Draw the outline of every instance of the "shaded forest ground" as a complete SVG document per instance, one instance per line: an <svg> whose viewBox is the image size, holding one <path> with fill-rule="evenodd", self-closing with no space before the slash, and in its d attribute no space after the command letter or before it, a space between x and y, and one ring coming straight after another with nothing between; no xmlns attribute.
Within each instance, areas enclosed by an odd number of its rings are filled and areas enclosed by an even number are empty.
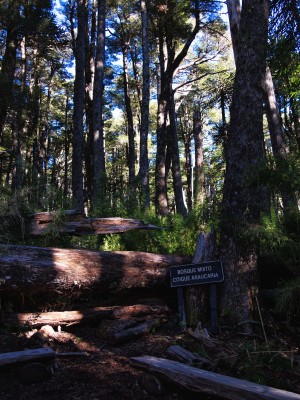
<svg viewBox="0 0 300 400"><path fill-rule="evenodd" d="M56 357L51 369L52 373L40 382L34 383L22 383L20 377L20 366L12 366L0 369L0 399L5 400L54 399L107 400L138 399L153 400L186 400L191 399L218 400L210 395L189 393L172 385L163 383L161 388L152 376L135 368L130 365L130 357L148 355L169 358L167 351L170 346L176 344L208 358L212 363L215 372L247 379L271 386L300 393L300 372L299 363L300 329L287 327L270 319L264 321L268 342L266 342L260 326L254 337L244 337L238 329L233 330L223 327L220 333L209 338L195 338L190 334L181 332L175 308L172 313L159 328L153 329L150 333L121 345L112 346L103 334L104 320L96 326L73 326L61 330L42 338L34 334L35 330L21 332L2 328L0 334L0 351L4 352L49 346L57 352L65 352L82 351L87 352L87 356L74 356Z"/></svg>

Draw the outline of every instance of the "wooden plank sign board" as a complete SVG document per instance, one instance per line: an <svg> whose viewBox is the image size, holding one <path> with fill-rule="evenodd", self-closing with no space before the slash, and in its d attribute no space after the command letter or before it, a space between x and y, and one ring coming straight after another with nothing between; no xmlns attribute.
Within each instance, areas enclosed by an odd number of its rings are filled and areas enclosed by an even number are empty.
<svg viewBox="0 0 300 400"><path fill-rule="evenodd" d="M182 265L170 267L170 271L171 287L179 287L195 285L204 284L210 284L222 282L224 281L224 274L222 265L221 261L210 261L208 262L193 264Z"/></svg>

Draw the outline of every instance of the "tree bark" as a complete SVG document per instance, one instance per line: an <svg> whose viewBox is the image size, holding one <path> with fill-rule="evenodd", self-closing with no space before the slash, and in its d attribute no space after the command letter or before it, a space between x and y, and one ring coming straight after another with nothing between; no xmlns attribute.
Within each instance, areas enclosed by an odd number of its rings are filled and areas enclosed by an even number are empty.
<svg viewBox="0 0 300 400"><path fill-rule="evenodd" d="M231 110L231 117L225 154L226 160L226 168L223 195L221 236L220 241L220 252L225 270L225 281L222 297L222 313L225 318L233 323L251 320L257 288L257 250L254 243L250 243L243 237L250 227L260 223L260 213L268 211L268 195L265 189L256 177L256 170L264 161L263 114L263 93L261 89L261 82L264 77L266 68L265 58L267 45L268 7L268 2L258 0L252 1L244 0L242 10L237 51L237 66ZM246 330L251 328L245 326Z"/></svg>
<svg viewBox="0 0 300 400"><path fill-rule="evenodd" d="M122 26L122 34L121 38L122 42L123 69L123 85L125 106L127 122L128 144L128 159L129 181L129 190L134 192L135 168L135 163L136 159L135 152L135 146L134 139L135 135L132 109L131 100L129 92L128 62L128 54L130 45L127 30Z"/></svg>
<svg viewBox="0 0 300 400"><path fill-rule="evenodd" d="M177 126L175 104L174 93L171 86L170 88L169 95L169 109L170 127L170 131L171 139L170 137L172 160L172 168L173 184L175 200L176 210L177 213L183 216L187 216L187 209L184 202L182 181L180 163L179 149L178 138Z"/></svg>
<svg viewBox="0 0 300 400"><path fill-rule="evenodd" d="M144 209L149 209L150 205L149 169L148 148L149 115L150 88L149 47L148 16L146 0L141 0L142 37L143 70L142 102L141 109L141 118L140 141L140 179L142 202Z"/></svg>
<svg viewBox="0 0 300 400"><path fill-rule="evenodd" d="M93 156L94 160L93 164L94 168L94 178L93 193L92 197L94 206L103 204L106 178L105 155L103 120L103 103L104 81L105 49L105 27L106 5L106 0L98 0L98 12L97 35L96 58L96 63L95 78L93 98Z"/></svg>
<svg viewBox="0 0 300 400"><path fill-rule="evenodd" d="M286 150L284 140L283 130L280 117L280 113L276 102L276 98L273 80L270 68L266 66L265 76L262 80L262 87L264 91L264 98L266 106L266 112L272 148L273 153L277 167L283 167L286 163ZM241 10L240 0L226 0L227 5L230 25L232 44L234 55L236 65L237 63L239 30L240 26ZM283 211L286 212L297 203L294 192L285 187L281 190L281 194L283 206Z"/></svg>
<svg viewBox="0 0 300 400"><path fill-rule="evenodd" d="M266 112L273 154L277 168L288 168L286 157L286 148L284 140L283 129L281 122L280 113L276 102L276 98L273 80L270 68L267 65L265 77L263 81L263 87L265 96ZM288 213L291 208L297 206L297 200L294 191L289 186L289 182L283 182L282 184L281 193L283 209L284 214Z"/></svg>
<svg viewBox="0 0 300 400"><path fill-rule="evenodd" d="M18 39L19 28L20 8L20 1L17 0L9 2L10 6L7 12L7 17L8 21L6 38L5 51L2 61L2 67L0 73L0 90L1 94L0 99L0 143L2 143L2 134L6 118L7 113L10 105L12 101L13 85L15 73L16 65L16 59Z"/></svg>
<svg viewBox="0 0 300 400"><path fill-rule="evenodd" d="M231 36L232 45L235 62L236 63L237 61L237 54L238 38L240 22L241 12L241 7L240 0L226 0L226 1L228 12L229 21Z"/></svg>
<svg viewBox="0 0 300 400"><path fill-rule="evenodd" d="M200 105L197 105L194 110L193 119L193 132L195 147L195 174L194 183L195 181L194 188L194 206L198 206L203 204L204 200L205 191L204 190L204 165L203 142L203 126L201 114Z"/></svg>
<svg viewBox="0 0 300 400"><path fill-rule="evenodd" d="M72 143L73 147L72 160L72 184L73 202L74 208L82 212L84 208L83 179L83 156L84 134L83 118L85 106L85 40L87 19L86 4L86 0L77 0L77 10L78 28L76 40L75 55L76 66L74 88L74 104L73 127L73 134Z"/></svg>
<svg viewBox="0 0 300 400"><path fill-rule="evenodd" d="M160 78L160 85L158 99L157 130L157 146L156 169L156 204L157 212L161 215L167 215L169 212L167 193L167 179L166 156L166 150L168 138L167 115L171 118L170 113L172 105L170 105L172 85L174 73L186 56L191 45L200 29L199 9L195 9L195 25L180 52L175 57L175 42L171 32L169 37L164 36L164 19L162 19L159 29L159 56ZM177 192L176 196L180 203L178 207L184 211L182 205L183 201L181 199L182 195Z"/></svg>
<svg viewBox="0 0 300 400"><path fill-rule="evenodd" d="M99 252L84 250L33 247L29 246L0 245L0 292L20 292L24 293L61 291L66 292L79 292L91 290L96 290L104 294L108 292L115 293L130 289L141 288L165 288L170 286L169 277L169 266L191 262L189 257L161 255L139 252Z"/></svg>

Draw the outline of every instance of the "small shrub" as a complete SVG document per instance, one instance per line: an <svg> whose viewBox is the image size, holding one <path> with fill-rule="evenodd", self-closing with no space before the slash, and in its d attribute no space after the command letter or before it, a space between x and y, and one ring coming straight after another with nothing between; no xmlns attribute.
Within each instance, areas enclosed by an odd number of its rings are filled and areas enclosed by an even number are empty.
<svg viewBox="0 0 300 400"><path fill-rule="evenodd" d="M285 314L288 323L295 325L300 325L300 278L293 280L286 283L283 286L277 290L276 301L276 306L275 310Z"/></svg>

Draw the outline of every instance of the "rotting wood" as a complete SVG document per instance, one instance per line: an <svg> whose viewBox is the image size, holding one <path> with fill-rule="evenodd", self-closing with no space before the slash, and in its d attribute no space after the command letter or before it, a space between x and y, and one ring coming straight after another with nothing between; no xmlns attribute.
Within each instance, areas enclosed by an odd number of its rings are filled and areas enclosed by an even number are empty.
<svg viewBox="0 0 300 400"><path fill-rule="evenodd" d="M95 323L103 319L120 319L129 318L137 316L150 315L162 315L170 313L169 307L161 305L152 305L152 306L140 304L135 304L137 305L125 306L97 307L89 309L77 311L69 311L37 313L29 313L7 314L2 315L1 322L13 325L24 325L36 328L48 324L52 326L66 326L70 325Z"/></svg>
<svg viewBox="0 0 300 400"><path fill-rule="evenodd" d="M177 345L173 345L168 348L167 353L169 357L177 361L182 362L189 365L200 367L208 369L212 369L213 367L213 363L209 358L202 356L201 356L182 347Z"/></svg>
<svg viewBox="0 0 300 400"><path fill-rule="evenodd" d="M25 293L60 291L81 292L85 290L96 290L100 293L117 292L124 290L142 288L164 288L169 287L169 266L182 264L190 261L190 257L163 255L141 252L120 251L116 252L102 252L74 249L49 248L30 246L6 245L0 245L0 292L8 292L19 291Z"/></svg>
<svg viewBox="0 0 300 400"><path fill-rule="evenodd" d="M121 218L117 217L107 218L90 218L74 210L67 210L60 213L58 212L39 212L34 214L31 218L27 226L28 231L30 236L37 237L45 235L50 232L51 228L55 227L59 232L71 235L80 236L98 234L108 234L123 233L127 231L140 229L147 230L160 230L160 227L150 224L145 223L139 219Z"/></svg>
<svg viewBox="0 0 300 400"><path fill-rule="evenodd" d="M165 380L193 392L204 393L221 397L230 400L300 400L300 395L298 394L278 389L223 375L189 366L178 362L149 356L135 357L131 358L131 364L137 367L152 373Z"/></svg>
<svg viewBox="0 0 300 400"><path fill-rule="evenodd" d="M150 318L146 319L132 319L124 321L124 323L119 324L111 323L113 324L108 324L109 321L103 320L100 329L104 331L102 334L104 339L108 340L111 344L115 345L119 345L142 336L161 325L163 322L163 318Z"/></svg>

